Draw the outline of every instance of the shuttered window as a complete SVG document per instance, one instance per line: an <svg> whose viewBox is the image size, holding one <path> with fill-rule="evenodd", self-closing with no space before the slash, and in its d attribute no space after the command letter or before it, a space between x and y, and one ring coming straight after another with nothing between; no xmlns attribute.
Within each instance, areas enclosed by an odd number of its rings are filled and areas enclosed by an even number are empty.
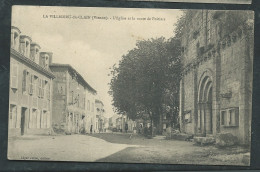
<svg viewBox="0 0 260 172"><path fill-rule="evenodd" d="M34 75L33 77L33 81L34 87L33 85L34 89L33 87L34 93L37 97L38 91L38 80L39 78L38 77Z"/></svg>
<svg viewBox="0 0 260 172"><path fill-rule="evenodd" d="M44 98L45 94L45 82L48 82L44 80L42 80L41 85L41 97Z"/></svg>
<svg viewBox="0 0 260 172"><path fill-rule="evenodd" d="M11 79L10 84L11 88L16 88L17 90L18 86L18 65L14 63L11 63Z"/></svg>
<svg viewBox="0 0 260 172"><path fill-rule="evenodd" d="M39 77L38 80L38 86L37 84L38 90L38 97L41 97L41 87L42 81Z"/></svg>
<svg viewBox="0 0 260 172"><path fill-rule="evenodd" d="M27 71L25 70L23 70L23 74L22 87L22 92L25 93L26 93L27 83Z"/></svg>
<svg viewBox="0 0 260 172"><path fill-rule="evenodd" d="M49 99L50 99L50 86L49 82L45 81L47 82L45 86L45 90L46 98Z"/></svg>
<svg viewBox="0 0 260 172"><path fill-rule="evenodd" d="M29 94L34 94L34 76L29 74L28 73L29 83L29 92L28 90Z"/></svg>
<svg viewBox="0 0 260 172"><path fill-rule="evenodd" d="M15 105L10 105L9 114L9 127L12 128L16 128L17 114L17 106Z"/></svg>

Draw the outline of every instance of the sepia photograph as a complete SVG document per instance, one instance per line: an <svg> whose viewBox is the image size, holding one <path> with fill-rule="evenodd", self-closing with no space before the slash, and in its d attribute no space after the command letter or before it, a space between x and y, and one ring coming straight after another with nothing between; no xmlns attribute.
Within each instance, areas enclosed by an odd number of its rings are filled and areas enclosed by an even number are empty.
<svg viewBox="0 0 260 172"><path fill-rule="evenodd" d="M247 10L167 9L88 7L41 6L12 5L10 45L10 77L8 127L8 160L39 161L113 162L120 163L179 164L207 165L250 166L251 144L252 98L254 42L254 12Z"/></svg>

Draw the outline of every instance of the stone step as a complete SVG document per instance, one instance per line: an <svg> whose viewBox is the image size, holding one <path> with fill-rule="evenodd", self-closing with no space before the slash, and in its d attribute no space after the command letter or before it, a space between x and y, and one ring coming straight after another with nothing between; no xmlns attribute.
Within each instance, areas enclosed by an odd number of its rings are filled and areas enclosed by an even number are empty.
<svg viewBox="0 0 260 172"><path fill-rule="evenodd" d="M215 142L215 138L213 137L194 137L193 140L196 144L205 145L214 144Z"/></svg>

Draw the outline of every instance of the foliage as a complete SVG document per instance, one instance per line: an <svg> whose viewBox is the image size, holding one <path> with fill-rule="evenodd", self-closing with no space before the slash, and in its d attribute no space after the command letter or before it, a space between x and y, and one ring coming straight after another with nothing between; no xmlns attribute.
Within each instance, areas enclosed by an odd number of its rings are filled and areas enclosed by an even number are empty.
<svg viewBox="0 0 260 172"><path fill-rule="evenodd" d="M249 11L237 11L239 10L231 11L232 10L223 12L224 16L223 14L222 17L219 18L220 22L220 38L225 37L235 30L239 27L242 26L244 27L248 19L253 19L253 13Z"/></svg>
<svg viewBox="0 0 260 172"><path fill-rule="evenodd" d="M165 40L162 36L161 38L138 41L135 48L129 51L128 54L124 55L118 66L114 65L112 72L111 70L112 78L110 84L110 93L113 98L113 104L115 108L115 111L121 114L124 113L131 119L135 120L136 118L149 119L157 125L160 120L160 116L162 113L175 114L176 116L178 109L178 96L180 73L180 61L179 57L180 53L180 41L176 39Z"/></svg>

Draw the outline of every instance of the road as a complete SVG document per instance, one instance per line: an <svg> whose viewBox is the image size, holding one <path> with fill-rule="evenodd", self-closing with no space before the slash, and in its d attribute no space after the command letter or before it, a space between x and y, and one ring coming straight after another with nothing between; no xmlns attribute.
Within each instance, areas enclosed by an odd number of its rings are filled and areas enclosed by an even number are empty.
<svg viewBox="0 0 260 172"><path fill-rule="evenodd" d="M167 140L159 138L147 139L141 136L135 135L130 136L130 134L110 133L98 133L100 134L84 135L68 135L46 136L25 136L17 138L10 138L8 148L8 159L13 160L33 160L56 161L67 161L100 162L116 162L139 163L149 163L172 164L196 164L219 165L249 165L242 161L244 156L249 154L247 149L239 147L224 149L219 149L213 146L196 146L191 142L172 140Z"/></svg>

